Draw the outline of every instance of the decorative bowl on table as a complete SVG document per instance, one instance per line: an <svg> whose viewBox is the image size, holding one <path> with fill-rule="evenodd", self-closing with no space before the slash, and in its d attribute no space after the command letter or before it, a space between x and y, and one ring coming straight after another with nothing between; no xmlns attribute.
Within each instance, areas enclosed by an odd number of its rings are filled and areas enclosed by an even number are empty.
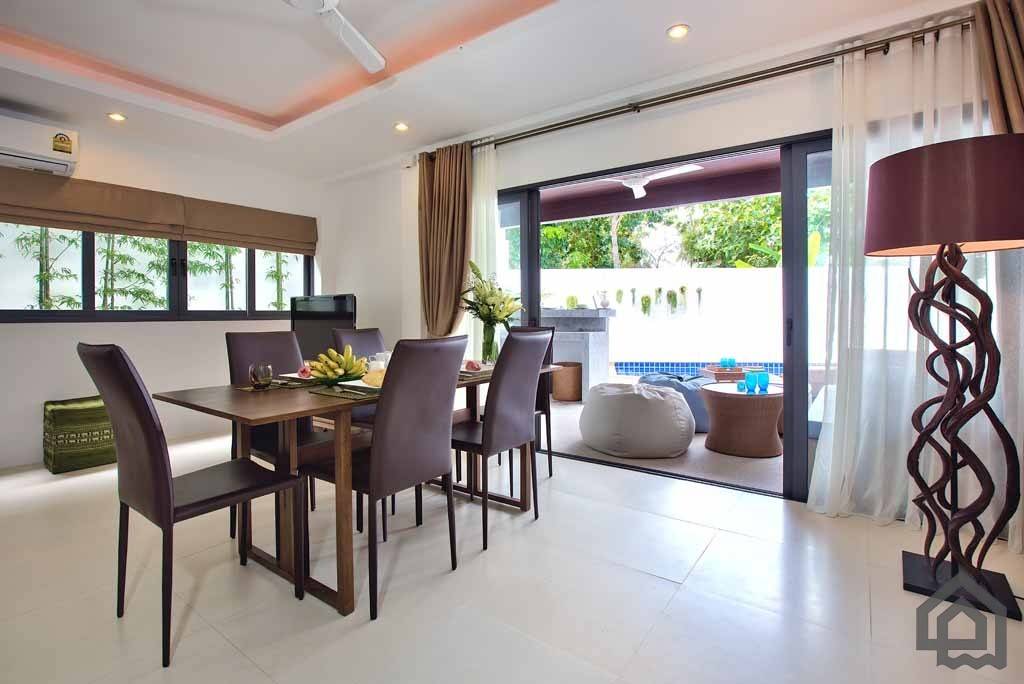
<svg viewBox="0 0 1024 684"><path fill-rule="evenodd" d="M331 347L324 353L319 354L317 358L308 362L311 378L314 382L328 386L361 379L367 372L368 363L366 357L354 357L351 346L347 344L341 353Z"/></svg>

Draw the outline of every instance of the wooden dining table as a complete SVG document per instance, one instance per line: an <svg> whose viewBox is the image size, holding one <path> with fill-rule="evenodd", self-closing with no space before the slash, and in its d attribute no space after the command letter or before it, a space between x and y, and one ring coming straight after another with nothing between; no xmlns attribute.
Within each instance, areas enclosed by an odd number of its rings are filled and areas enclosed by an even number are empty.
<svg viewBox="0 0 1024 684"><path fill-rule="evenodd" d="M248 391L248 387L226 385L155 393L153 399L232 421L235 427L236 458L250 458L252 427L277 423L280 427L278 453L287 456L287 460L280 458L276 467L283 472L298 473L298 423L300 419L318 417L333 423L334 437L336 560L337 590L310 577L306 579L306 592L332 605L343 615L353 613L355 606L355 591L352 500L352 408L376 404L380 394L369 394L356 398L349 394L334 396L311 392L307 387L279 388L263 391ZM245 544L253 560L290 581L293 576L293 555L294 541L291 521L295 504L294 491L288 491L278 497L277 545L273 554L251 544L251 523L245 539L239 534L239 544ZM491 372L483 372L470 375L460 375L457 387L466 389L466 419L479 420L479 387L490 382ZM520 458L520 496L515 498L492 494L489 499L528 511L531 506L530 468L526 458ZM479 494L479 482L468 482L457 491ZM542 367L542 374L554 372L561 367L553 365Z"/></svg>

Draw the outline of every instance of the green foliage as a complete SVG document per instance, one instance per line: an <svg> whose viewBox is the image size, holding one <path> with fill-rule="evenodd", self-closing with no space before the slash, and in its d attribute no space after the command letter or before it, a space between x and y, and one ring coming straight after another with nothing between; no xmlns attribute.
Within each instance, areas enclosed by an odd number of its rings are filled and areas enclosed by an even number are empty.
<svg viewBox="0 0 1024 684"><path fill-rule="evenodd" d="M781 197L777 193L746 198L708 202L685 207L679 228L682 244L682 258L695 266L724 268L733 267L742 262L753 267L775 267L779 260L771 251L780 251L782 246Z"/></svg>
<svg viewBox="0 0 1024 684"><path fill-rule="evenodd" d="M643 295L641 298L641 310L644 315L649 315L651 308L651 297L648 295Z"/></svg>
<svg viewBox="0 0 1024 684"><path fill-rule="evenodd" d="M540 237L541 267L545 269L620 268L642 267L646 256L641 240L654 226L667 224L674 225L674 208L648 211L631 212L619 215L616 235L619 263L615 264L612 240L613 216L603 216L542 224ZM515 269L520 265L519 238L519 229L510 229L507 234L510 245L509 267Z"/></svg>
<svg viewBox="0 0 1024 684"><path fill-rule="evenodd" d="M162 284L166 294L168 254L168 241L159 239L109 234L96 234L96 259L100 277L96 287L98 310L126 310L142 308L167 308L167 297L158 295L158 285ZM142 259L141 265L138 258L132 252L139 254Z"/></svg>
<svg viewBox="0 0 1024 684"><path fill-rule="evenodd" d="M569 295L566 299L566 309L575 309L578 305L578 297L574 295Z"/></svg>
<svg viewBox="0 0 1024 684"><path fill-rule="evenodd" d="M675 290L669 290L666 294L667 303L671 312L675 313L678 305L677 294Z"/></svg>
<svg viewBox="0 0 1024 684"><path fill-rule="evenodd" d="M663 288L657 287L655 290L654 304L660 304L662 300Z"/></svg>
<svg viewBox="0 0 1024 684"><path fill-rule="evenodd" d="M268 303L269 307L277 311L283 311L289 305L285 300L285 284L289 277L289 273L287 257L279 252L264 252L263 257L270 260L271 264L268 268L265 274L266 280L273 282L275 289L275 299Z"/></svg>
<svg viewBox="0 0 1024 684"><path fill-rule="evenodd" d="M622 289L617 289L615 295L615 299L617 304L621 304L623 300L624 294Z"/></svg>
<svg viewBox="0 0 1024 684"><path fill-rule="evenodd" d="M233 258L242 252L242 248L232 246L194 242L188 242L188 272L190 276L215 275L220 279L219 288L224 293L224 310L235 310L235 288L240 282L240 277L236 276Z"/></svg>
<svg viewBox="0 0 1024 684"><path fill-rule="evenodd" d="M493 278L486 278L474 262L470 260L469 265L471 272L469 287L461 293L462 308L486 325L495 325L500 324L509 330L509 319L523 309L519 298L504 292Z"/></svg>
<svg viewBox="0 0 1024 684"><path fill-rule="evenodd" d="M80 246L80 234L76 232L64 231L41 227L23 227L15 238L16 247L22 256L37 262L38 268L35 278L37 289L36 301L34 307L42 310L75 309L81 308L80 297L64 295L54 295L50 289L54 282L78 280L78 276L72 269L59 265L60 260L68 250Z"/></svg>

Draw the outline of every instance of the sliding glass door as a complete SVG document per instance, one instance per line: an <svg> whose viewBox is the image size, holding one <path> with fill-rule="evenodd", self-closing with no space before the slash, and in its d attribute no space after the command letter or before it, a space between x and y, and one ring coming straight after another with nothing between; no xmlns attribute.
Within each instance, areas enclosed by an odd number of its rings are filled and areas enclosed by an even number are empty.
<svg viewBox="0 0 1024 684"><path fill-rule="evenodd" d="M821 390L829 381L824 375L826 348L829 243L831 211L831 138L821 138L782 146L782 156L784 311L784 451L783 494L787 498L806 502L814 453L820 430L823 407Z"/></svg>

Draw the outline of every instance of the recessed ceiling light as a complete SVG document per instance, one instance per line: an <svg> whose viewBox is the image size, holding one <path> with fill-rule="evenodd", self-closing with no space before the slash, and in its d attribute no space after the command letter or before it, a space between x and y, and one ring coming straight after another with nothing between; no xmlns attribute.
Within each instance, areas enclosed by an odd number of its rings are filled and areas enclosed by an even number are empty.
<svg viewBox="0 0 1024 684"><path fill-rule="evenodd" d="M122 122L126 120L126 118L123 114L116 112L112 112L107 114L108 118L116 122Z"/></svg>
<svg viewBox="0 0 1024 684"><path fill-rule="evenodd" d="M403 133L409 131L409 127L406 123L399 121L394 124L394 128L396 132Z"/></svg>
<svg viewBox="0 0 1024 684"><path fill-rule="evenodd" d="M676 40L681 40L689 34L690 26L684 23L679 23L669 27L666 32L669 38Z"/></svg>

